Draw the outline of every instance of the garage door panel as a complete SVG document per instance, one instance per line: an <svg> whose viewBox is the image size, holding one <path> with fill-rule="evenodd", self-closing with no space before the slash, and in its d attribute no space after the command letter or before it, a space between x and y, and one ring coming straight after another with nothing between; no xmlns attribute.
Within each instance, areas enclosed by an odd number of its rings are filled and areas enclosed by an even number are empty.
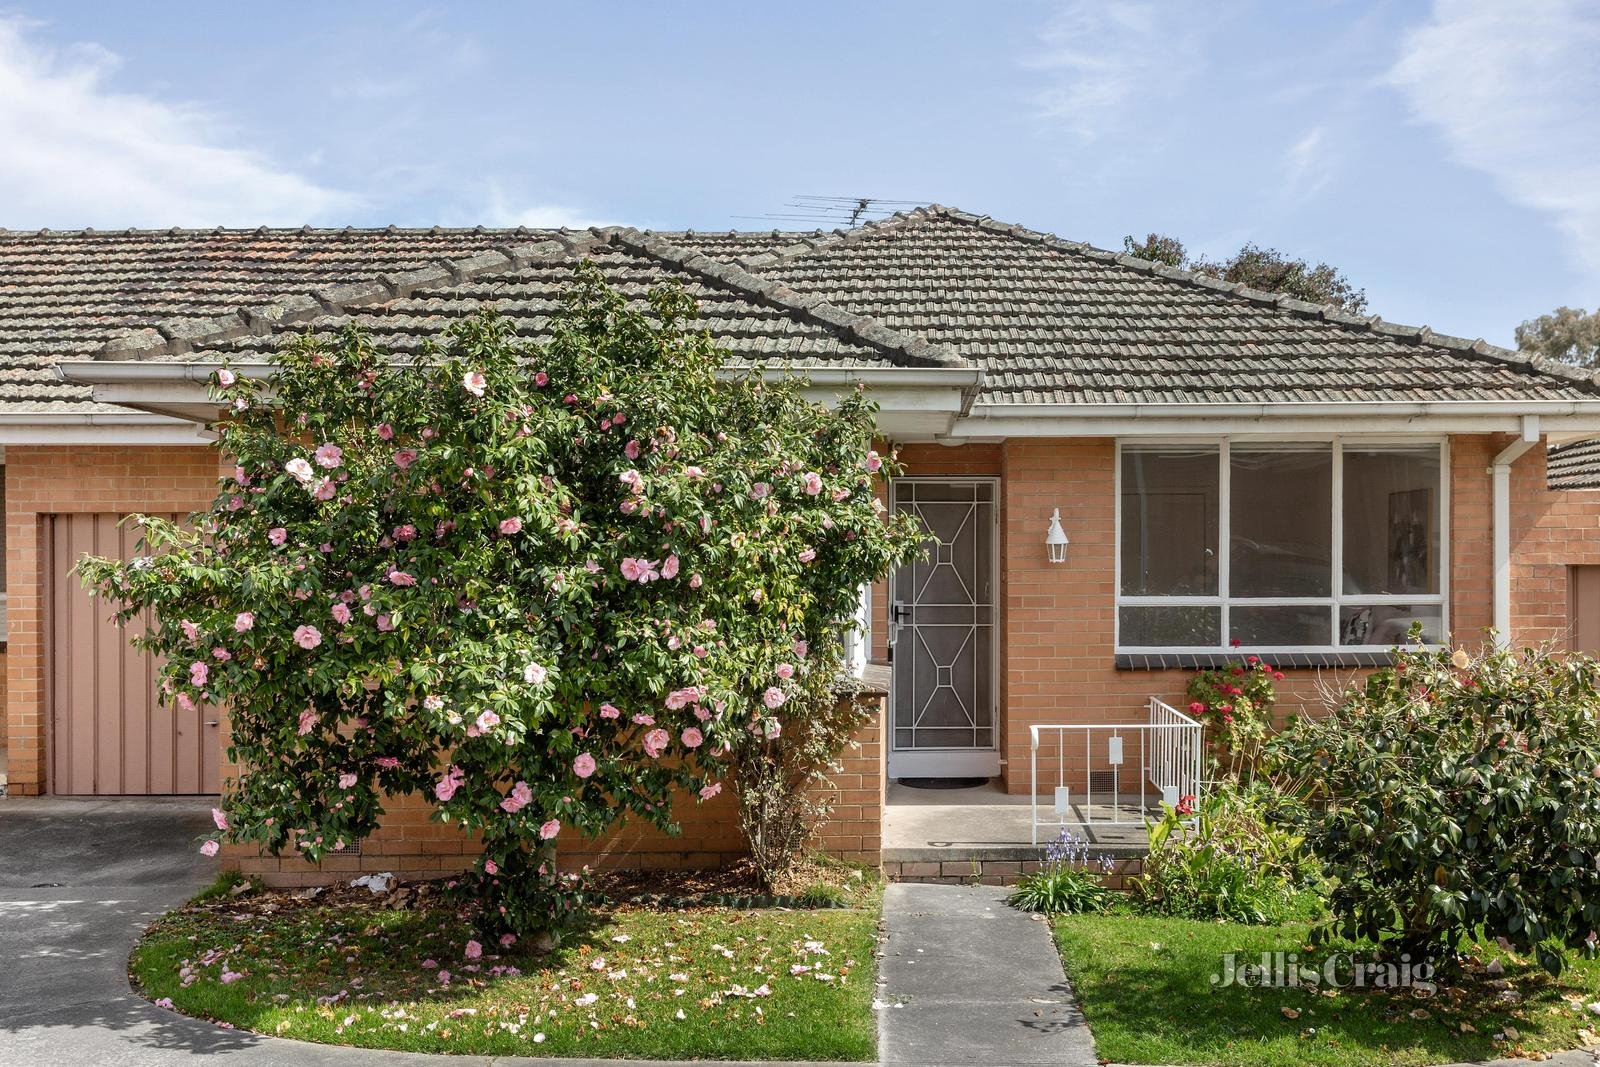
<svg viewBox="0 0 1600 1067"><path fill-rule="evenodd" d="M49 546L46 607L48 701L52 726L52 792L67 794L188 794L217 792L220 774L217 730L203 726L208 710L162 706L157 699L157 660L131 645L131 639L146 629L142 618L120 629L110 618L112 606L84 591L72 568L85 553L129 559L137 554L140 529L116 514L72 514L46 517L45 543Z"/></svg>

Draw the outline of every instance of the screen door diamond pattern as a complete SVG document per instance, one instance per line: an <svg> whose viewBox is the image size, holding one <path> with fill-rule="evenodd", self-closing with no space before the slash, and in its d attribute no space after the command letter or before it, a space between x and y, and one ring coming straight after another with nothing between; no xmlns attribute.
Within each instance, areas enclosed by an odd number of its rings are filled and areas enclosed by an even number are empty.
<svg viewBox="0 0 1600 1067"><path fill-rule="evenodd" d="M924 557L895 570L891 595L891 630L894 680L893 749L898 752L993 751L996 746L995 618L996 612L996 484L988 480L951 481L901 478L893 483L893 507L917 515L928 532ZM942 773L960 773L941 760Z"/></svg>

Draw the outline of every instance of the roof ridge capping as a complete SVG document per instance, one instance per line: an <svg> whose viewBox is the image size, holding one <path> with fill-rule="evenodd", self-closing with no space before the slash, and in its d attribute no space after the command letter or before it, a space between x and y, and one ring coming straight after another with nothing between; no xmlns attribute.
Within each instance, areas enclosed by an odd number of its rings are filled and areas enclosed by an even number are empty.
<svg viewBox="0 0 1600 1067"><path fill-rule="evenodd" d="M935 216L945 209L936 203L909 209L903 209L883 218L872 220L850 228L838 228L815 237L805 237L796 242L781 248L768 250L751 256L737 257L731 262L746 269L766 269L801 255L820 249L847 246L874 235L904 227Z"/></svg>
<svg viewBox="0 0 1600 1067"><path fill-rule="evenodd" d="M140 360L163 355L176 356L245 335L264 336L276 329L405 297L422 288L465 284L478 278L528 266L533 263L561 261L604 241L600 232L560 233L550 238L501 245L460 257L439 259L430 265L406 271L380 273L371 279L315 289L308 293L293 294L265 304L244 307L218 317L177 318L115 334L102 345L95 358L110 361Z"/></svg>
<svg viewBox="0 0 1600 1067"><path fill-rule="evenodd" d="M753 274L738 262L730 263L680 247L655 234L648 234L631 227L616 227L611 229L612 239L624 248L653 257L750 295L753 299L828 327L861 342L886 350L898 362L913 365L969 369L975 366L946 347L894 329L873 318L848 311L814 296L803 294L774 279Z"/></svg>
<svg viewBox="0 0 1600 1067"><path fill-rule="evenodd" d="M1112 262L1134 270L1206 288L1337 325L1468 354L1505 365L1527 369L1600 389L1600 370L1593 372L1493 344L1481 338L1471 339L1434 332L1430 327L1393 323L1376 314L1362 317L1330 303L1318 304L1280 293L1272 293L1210 275L1100 248L962 210L935 204L927 211L983 228L987 231L1105 262Z"/></svg>

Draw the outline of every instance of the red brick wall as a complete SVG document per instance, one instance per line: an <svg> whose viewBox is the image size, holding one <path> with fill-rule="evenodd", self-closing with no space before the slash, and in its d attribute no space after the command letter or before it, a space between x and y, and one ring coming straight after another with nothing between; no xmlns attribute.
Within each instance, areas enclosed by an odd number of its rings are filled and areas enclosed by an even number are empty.
<svg viewBox="0 0 1600 1067"><path fill-rule="evenodd" d="M431 820L432 804L421 796L391 799L383 825L363 843L361 856L334 856L317 866L292 857L274 858L242 846L226 846L221 859L226 866L259 875L270 885L305 885L326 883L364 871L391 871L405 878L435 877L467 868L477 854L475 842L454 825ZM744 854L731 790L701 804L692 796L678 798L675 807L683 832L671 837L641 822L626 821L599 838L563 841L557 855L564 866L675 868L704 868L724 865ZM832 817L816 832L816 847L843 858L876 865L881 857L881 814L884 800L883 755L881 743L882 701L876 701L876 712L841 758L841 770L831 778ZM237 769L224 766L225 776Z"/></svg>
<svg viewBox="0 0 1600 1067"><path fill-rule="evenodd" d="M216 452L205 446L71 446L43 447L7 446L5 458L7 541L8 649L5 660L9 790L15 795L34 795L46 790L48 726L45 715L42 610L45 576L40 569L42 517L61 513L114 513L193 511L210 505L220 468Z"/></svg>

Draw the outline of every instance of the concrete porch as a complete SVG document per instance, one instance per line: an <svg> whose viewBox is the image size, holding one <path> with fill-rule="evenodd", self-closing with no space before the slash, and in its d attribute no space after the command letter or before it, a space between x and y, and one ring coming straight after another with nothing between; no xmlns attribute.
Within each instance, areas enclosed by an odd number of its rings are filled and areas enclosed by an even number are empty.
<svg viewBox="0 0 1600 1067"><path fill-rule="evenodd" d="M893 780L888 783L883 818L883 867L890 880L1008 884L1042 866L1045 844L1061 832L1048 797L1041 797L1041 819L1051 823L1040 827L1038 847L1032 844L1030 797L1004 793L996 782L961 790L913 788ZM1091 856L1108 855L1116 864L1115 873L1106 881L1115 888L1140 869L1148 845L1143 819L1148 809L1135 797L1113 804L1108 796L1103 803L1074 805L1073 816L1064 826L1090 842ZM1114 819L1122 825L1102 825ZM1098 825L1084 825L1085 818Z"/></svg>

